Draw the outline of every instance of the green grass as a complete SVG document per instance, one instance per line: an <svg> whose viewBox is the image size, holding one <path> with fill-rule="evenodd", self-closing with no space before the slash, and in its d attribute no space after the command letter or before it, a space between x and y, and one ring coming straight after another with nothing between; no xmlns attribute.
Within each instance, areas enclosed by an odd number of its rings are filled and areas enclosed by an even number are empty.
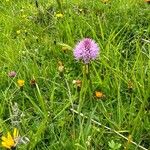
<svg viewBox="0 0 150 150"><path fill-rule="evenodd" d="M59 1L39 0L37 9L34 1L28 0L1 0L0 5L0 78L0 129L4 135L15 127L19 129L20 135L29 138L30 142L18 145L17 149L38 150L56 150L61 149L70 150L74 149L79 150L114 150L110 147L112 139L116 145L121 144L120 150L139 150L138 144L150 150L150 103L150 23L150 17L149 12L150 6L141 0L110 0L107 4L103 3L99 0L83 0L65 0L58 5ZM90 73L91 83L82 76L83 65L75 60L73 56L73 49L78 41L85 37L89 37L95 40L98 44L100 48L100 54L98 58L90 64ZM126 137L130 135L137 146L126 140L112 131L114 130ZM83 84L80 90L71 82L78 79L82 80ZM64 64L65 69L62 75L58 72L59 60ZM26 80L22 92L17 84L18 79ZM104 93L104 98L98 99L94 96L95 91L100 91ZM16 71L18 75L14 78L10 78L7 74L12 70ZM83 113L87 117L83 117L71 111L71 108ZM56 18L56 14L62 12L65 16L62 18ZM30 85L30 79L35 79L36 83L34 87ZM66 43L69 48L65 53L62 48ZM102 124L102 126L93 123L91 119L94 119ZM16 116L14 111L15 103L18 105ZM11 124L15 121L19 122L17 125ZM105 126L113 129L108 131Z"/></svg>

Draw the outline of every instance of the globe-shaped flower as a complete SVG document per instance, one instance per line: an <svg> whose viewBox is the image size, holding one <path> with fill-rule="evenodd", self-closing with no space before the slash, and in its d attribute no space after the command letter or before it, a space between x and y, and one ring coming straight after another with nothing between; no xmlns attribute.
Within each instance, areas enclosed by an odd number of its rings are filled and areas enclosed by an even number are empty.
<svg viewBox="0 0 150 150"><path fill-rule="evenodd" d="M87 64L91 62L89 61L96 59L97 55L98 57L99 52L99 48L95 41L89 38L85 38L79 42L76 46L74 50L74 56L76 60L80 60L84 63Z"/></svg>
<svg viewBox="0 0 150 150"><path fill-rule="evenodd" d="M14 71L10 71L8 74L8 76L12 78L16 76L18 74Z"/></svg>

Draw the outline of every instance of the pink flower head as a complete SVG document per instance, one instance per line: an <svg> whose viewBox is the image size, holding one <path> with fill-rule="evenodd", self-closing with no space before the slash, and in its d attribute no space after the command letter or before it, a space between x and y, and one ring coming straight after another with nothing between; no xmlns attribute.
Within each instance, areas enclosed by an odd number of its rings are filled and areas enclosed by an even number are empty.
<svg viewBox="0 0 150 150"><path fill-rule="evenodd" d="M95 41L89 38L85 38L79 42L76 46L74 50L74 56L76 60L80 60L84 61L82 62L86 64L88 63L92 60L96 59L97 55L98 57L99 52L99 48L97 44L96 42L95 44Z"/></svg>
<svg viewBox="0 0 150 150"><path fill-rule="evenodd" d="M8 76L12 78L16 76L16 72L14 71L10 71L8 74Z"/></svg>

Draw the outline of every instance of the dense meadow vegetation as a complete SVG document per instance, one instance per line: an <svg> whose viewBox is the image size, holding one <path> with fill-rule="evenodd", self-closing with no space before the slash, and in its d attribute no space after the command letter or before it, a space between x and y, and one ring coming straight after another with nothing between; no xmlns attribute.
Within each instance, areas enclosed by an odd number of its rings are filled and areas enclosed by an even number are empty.
<svg viewBox="0 0 150 150"><path fill-rule="evenodd" d="M150 149L150 5L142 0L36 0L0 0L0 132L1 140L0 149L37 150L139 150L141 149L146 150ZM87 38L93 39L99 48L99 53L96 59L87 64L82 61L76 60L74 56L74 49L80 40Z"/></svg>

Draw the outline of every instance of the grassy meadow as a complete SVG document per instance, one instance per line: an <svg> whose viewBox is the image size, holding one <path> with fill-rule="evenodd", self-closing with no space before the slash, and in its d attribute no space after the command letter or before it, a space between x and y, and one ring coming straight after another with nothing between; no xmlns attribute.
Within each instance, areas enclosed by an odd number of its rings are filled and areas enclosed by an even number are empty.
<svg viewBox="0 0 150 150"><path fill-rule="evenodd" d="M36 0L0 0L0 136L5 137L8 145L13 141L12 147L7 149L16 150L90 150L146 150L150 149L150 5L142 0ZM99 56L89 64L88 73L85 74L86 65L80 61L75 60L73 53L75 47L78 42L87 37L93 39L98 45L100 49ZM14 128L18 128L19 134L16 139L13 134ZM1 138L0 145L0 150L4 150L7 148L2 144L3 138ZM9 131L13 139L7 136Z"/></svg>

